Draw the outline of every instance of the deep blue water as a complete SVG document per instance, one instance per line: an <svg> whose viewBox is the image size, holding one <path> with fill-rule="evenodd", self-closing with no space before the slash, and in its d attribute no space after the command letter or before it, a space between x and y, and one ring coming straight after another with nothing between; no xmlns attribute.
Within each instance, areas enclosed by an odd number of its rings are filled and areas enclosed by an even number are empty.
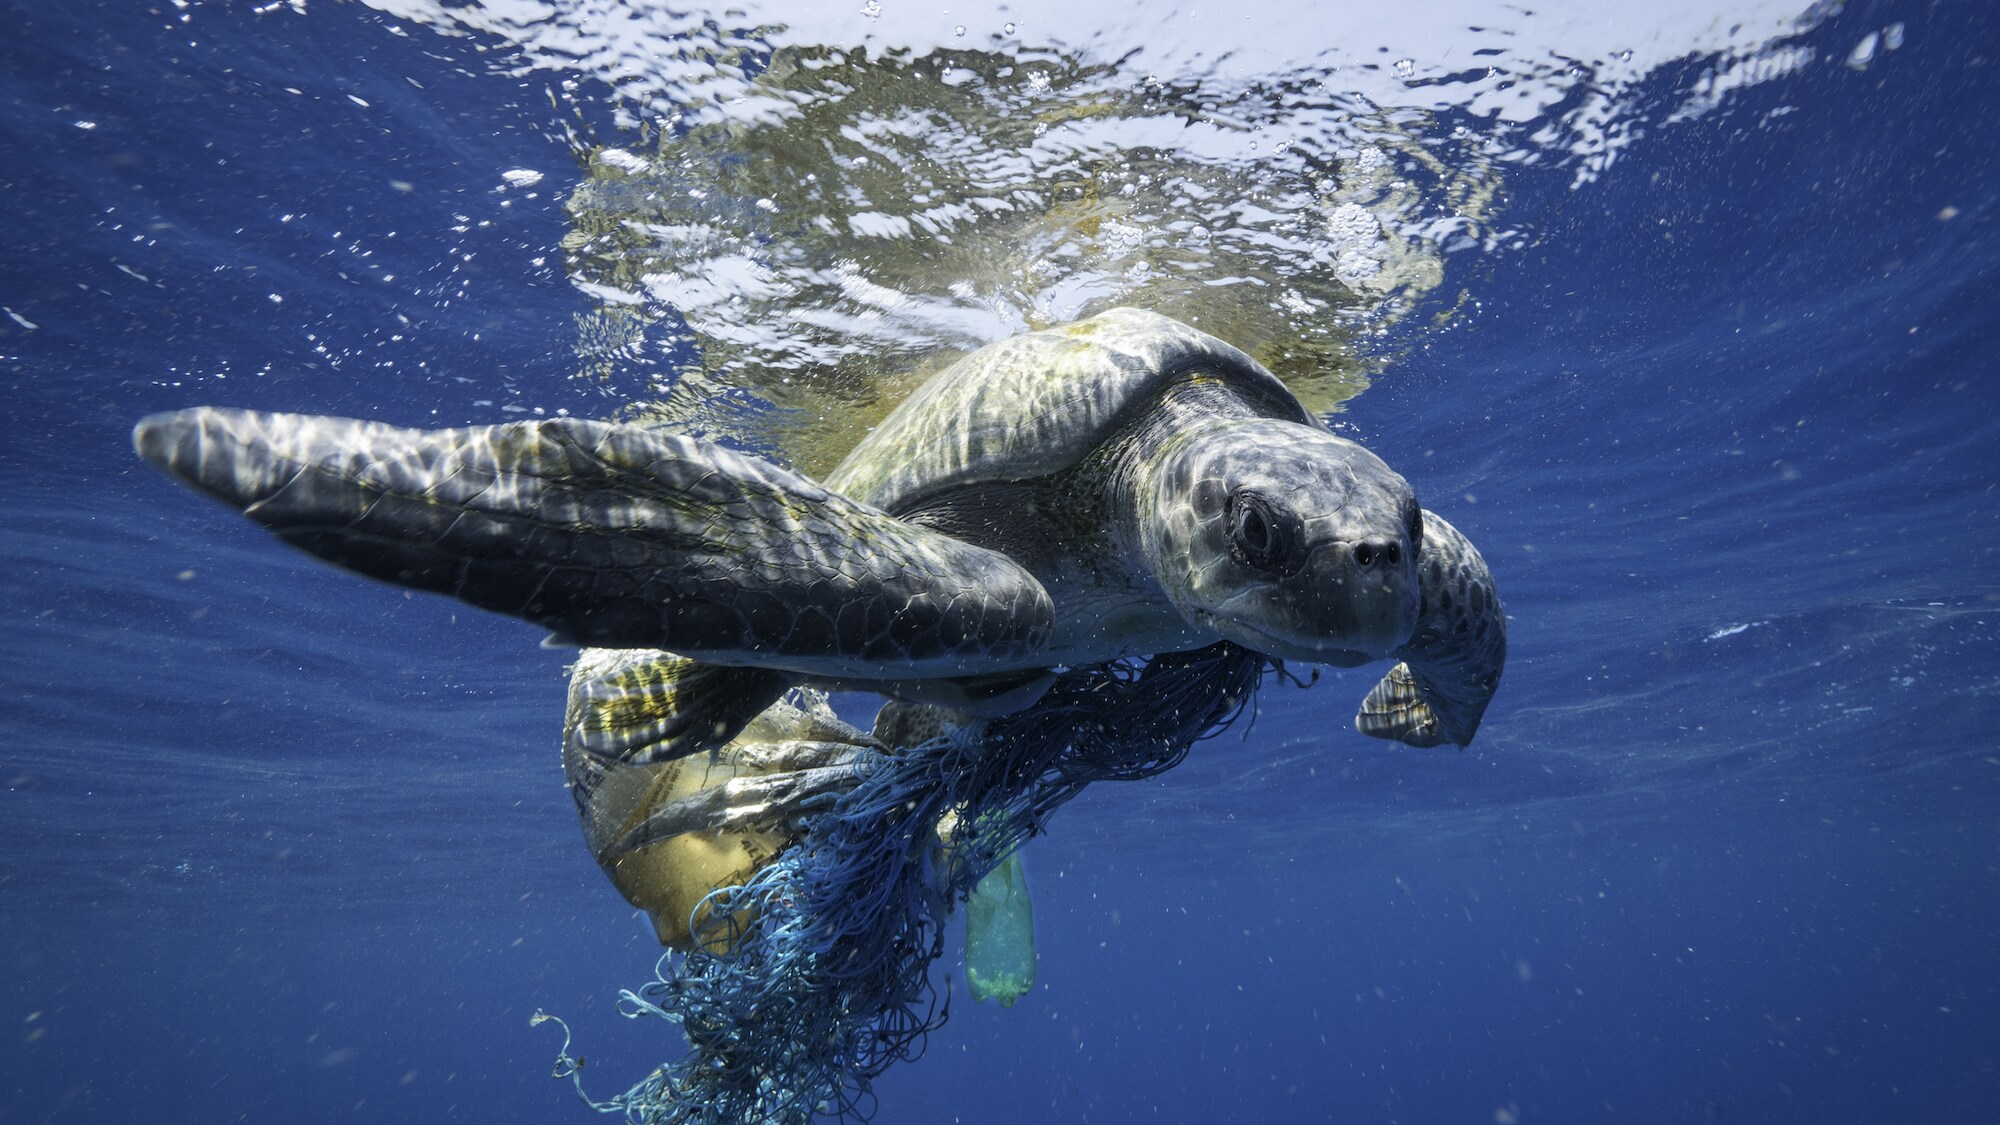
<svg viewBox="0 0 2000 1125"><path fill-rule="evenodd" d="M1348 721L1373 672L1266 688L1258 717L1157 780L1086 793L1029 852L1043 956L1038 990L1006 1012L960 1000L924 1059L881 1080L879 1121L2000 1121L2000 405L1991 343L2000 327L1999 20L1966 3L1854 3L1802 37L1817 61L1690 121L1652 112L1645 135L1593 184L1556 165L1511 168L1502 205L1518 245L1449 257L1436 301L1470 300L1448 329L1411 316L1384 345L1386 368L1340 419L1482 546L1509 605L1513 660L1478 743L1462 755L1365 746ZM545 1008L571 1022L593 1092L615 1093L677 1047L671 1028L616 1019L616 991L647 978L656 946L581 849L556 760L564 659L528 628L315 566L137 462L126 435L141 414L201 402L453 424L497 420L495 402L607 412L605 391L563 377L580 296L561 277L562 182L575 174L546 76L510 77L475 39L444 39L349 3L283 11L109 3L13 8L0 49L4 405L0 761L0 1121L585 1120L590 1114L547 1070L560 1038L527 1018ZM1631 95L1642 107L1677 104L1703 60L1659 70ZM1863 34L1901 20L1908 41L1859 70L1840 61ZM545 171L543 190L495 195L501 169Z"/></svg>

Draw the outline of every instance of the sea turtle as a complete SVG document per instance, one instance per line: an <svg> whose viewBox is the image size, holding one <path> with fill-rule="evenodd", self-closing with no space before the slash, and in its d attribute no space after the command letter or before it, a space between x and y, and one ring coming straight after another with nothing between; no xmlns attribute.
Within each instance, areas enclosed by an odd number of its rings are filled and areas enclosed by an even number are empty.
<svg viewBox="0 0 2000 1125"><path fill-rule="evenodd" d="M1362 732L1419 746L1470 742L1502 673L1506 626L1490 573L1476 550L1371 451L1328 432L1270 372L1230 345L1163 315L1122 307L1065 327L1022 335L984 347L932 377L861 441L822 483L711 443L638 425L557 419L425 432L354 420L201 408L147 417L134 430L138 452L168 473L239 508L289 542L348 569L533 621L586 649L572 683L564 753L593 849L628 898L654 911L664 941L685 936L687 896L784 844L784 817L834 788L853 751L871 740L785 692L801 684L864 689L953 714L1000 713L1030 704L1057 669L1233 642L1276 660L1350 665L1396 659L1355 719ZM640 866L630 856L706 832L744 846ZM716 749L700 777L666 776L658 767Z"/></svg>

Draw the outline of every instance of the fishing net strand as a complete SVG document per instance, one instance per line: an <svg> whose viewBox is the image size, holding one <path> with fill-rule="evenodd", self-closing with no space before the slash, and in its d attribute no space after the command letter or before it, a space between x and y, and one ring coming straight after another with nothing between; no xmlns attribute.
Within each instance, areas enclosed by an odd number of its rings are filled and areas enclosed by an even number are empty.
<svg viewBox="0 0 2000 1125"><path fill-rule="evenodd" d="M802 841L741 885L717 890L705 903L693 953L665 955L647 985L621 993L620 1013L632 1018L658 1017L681 1025L690 1049L617 1097L588 1104L639 1125L801 1125L816 1116L867 1121L874 1112L872 1081L894 1063L916 1059L949 1010L931 979L930 966L943 952L945 923L976 882L1045 826L1050 814L1094 781L1148 778L1180 762L1195 742L1219 732L1248 704L1264 666L1263 658L1226 642L1192 653L1076 669L1060 676L1036 705L1015 715L969 723L914 747L870 755L861 782L815 820ZM555 1072L583 1087L566 1038Z"/></svg>

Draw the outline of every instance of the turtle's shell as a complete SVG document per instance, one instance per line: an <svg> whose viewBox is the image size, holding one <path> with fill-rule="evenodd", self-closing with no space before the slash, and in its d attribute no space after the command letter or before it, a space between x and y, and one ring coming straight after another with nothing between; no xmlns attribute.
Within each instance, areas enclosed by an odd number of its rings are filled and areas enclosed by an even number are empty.
<svg viewBox="0 0 2000 1125"><path fill-rule="evenodd" d="M1198 375L1218 379L1267 416L1312 425L1316 421L1279 379L1245 353L1177 320L1139 309L1119 308L1064 327L1013 337L982 348L930 379L871 431L825 479L827 488L892 513L907 511L931 498L968 485L1044 478L1077 464L1132 420L1144 414L1166 389Z"/></svg>

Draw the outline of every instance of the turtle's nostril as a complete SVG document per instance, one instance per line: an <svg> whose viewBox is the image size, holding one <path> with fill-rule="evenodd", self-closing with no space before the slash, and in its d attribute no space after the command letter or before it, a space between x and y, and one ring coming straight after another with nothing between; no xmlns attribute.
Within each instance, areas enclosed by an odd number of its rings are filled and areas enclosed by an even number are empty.
<svg viewBox="0 0 2000 1125"><path fill-rule="evenodd" d="M1382 540L1370 540L1355 544L1353 548L1353 556L1357 564L1363 568L1370 568L1381 562L1393 566L1400 565L1401 557L1400 545L1393 542L1386 542Z"/></svg>

